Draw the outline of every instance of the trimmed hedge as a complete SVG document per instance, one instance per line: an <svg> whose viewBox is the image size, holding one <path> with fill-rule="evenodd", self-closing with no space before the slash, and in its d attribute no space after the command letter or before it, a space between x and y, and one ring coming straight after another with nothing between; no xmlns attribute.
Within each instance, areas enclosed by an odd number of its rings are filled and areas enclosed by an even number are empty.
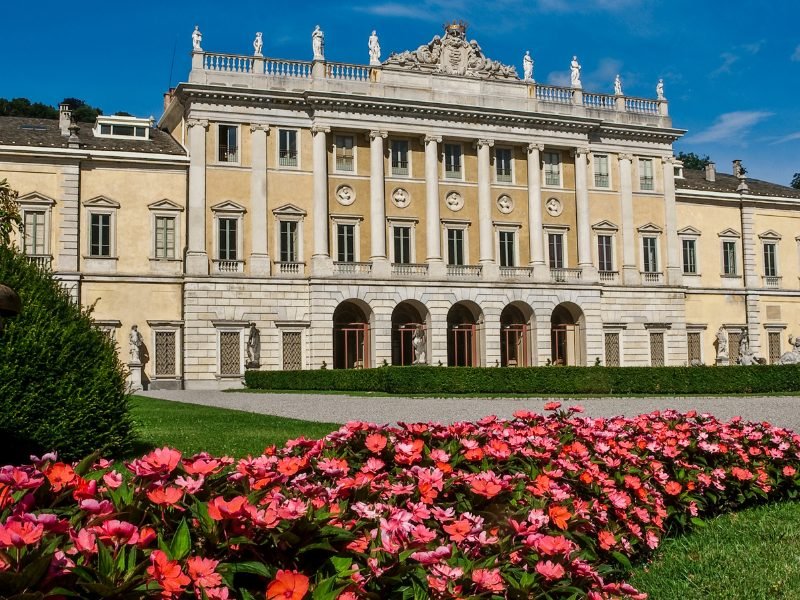
<svg viewBox="0 0 800 600"><path fill-rule="evenodd" d="M117 455L130 447L132 436L124 371L113 343L93 326L89 313L72 303L69 296L49 274L30 264L25 257L8 248L0 246L0 281L16 290L22 300L22 312L18 317L7 320L5 330L0 336L0 456L5 461L27 459L30 454L57 450L64 459L80 458L97 450Z"/></svg>
<svg viewBox="0 0 800 600"><path fill-rule="evenodd" d="M276 390L384 392L394 394L462 394L472 393L549 395L554 394L718 394L800 392L800 365L757 365L721 367L598 367L460 368L407 366L358 370L272 371L246 371L245 384L250 389Z"/></svg>

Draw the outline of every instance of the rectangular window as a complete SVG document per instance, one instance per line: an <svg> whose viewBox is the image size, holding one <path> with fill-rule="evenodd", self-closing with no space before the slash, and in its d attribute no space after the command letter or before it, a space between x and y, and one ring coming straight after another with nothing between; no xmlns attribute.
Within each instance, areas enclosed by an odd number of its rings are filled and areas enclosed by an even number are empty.
<svg viewBox="0 0 800 600"><path fill-rule="evenodd" d="M653 237L645 237L643 240L643 271L646 273L658 273L658 263L657 238Z"/></svg>
<svg viewBox="0 0 800 600"><path fill-rule="evenodd" d="M512 267L516 265L515 256L515 232L511 231L499 231L500 267Z"/></svg>
<svg viewBox="0 0 800 600"><path fill-rule="evenodd" d="M351 224L337 224L337 262L355 262L355 225Z"/></svg>
<svg viewBox="0 0 800 600"><path fill-rule="evenodd" d="M237 231L238 219L234 218L221 218L218 220L219 232L219 260L223 260L234 261L238 259L237 252Z"/></svg>
<svg viewBox="0 0 800 600"><path fill-rule="evenodd" d="M594 155L594 175L595 187L602 188L607 188L610 186L608 155Z"/></svg>
<svg viewBox="0 0 800 600"><path fill-rule="evenodd" d="M294 167L298 166L297 137L297 132L293 130L287 130L281 129L279 132L279 166L285 166Z"/></svg>
<svg viewBox="0 0 800 600"><path fill-rule="evenodd" d="M736 254L736 241L723 241L723 275L737 275Z"/></svg>
<svg viewBox="0 0 800 600"><path fill-rule="evenodd" d="M654 190L653 163L652 159L639 159L640 190Z"/></svg>
<svg viewBox="0 0 800 600"><path fill-rule="evenodd" d="M444 144L445 166L445 177L458 179L462 178L462 150L461 145L455 144Z"/></svg>
<svg viewBox="0 0 800 600"><path fill-rule="evenodd" d="M394 253L394 262L400 264L411 264L411 228L407 226L395 226L393 229Z"/></svg>
<svg viewBox="0 0 800 600"><path fill-rule="evenodd" d="M697 274L696 245L696 239L682 239L683 263L683 274Z"/></svg>
<svg viewBox="0 0 800 600"><path fill-rule="evenodd" d="M336 171L346 171L350 172L354 171L354 141L352 136L337 135L335 138L335 147L336 151L335 155L336 159Z"/></svg>
<svg viewBox="0 0 800 600"><path fill-rule="evenodd" d="M702 363L701 350L701 332L687 332L687 364L690 366L696 365Z"/></svg>
<svg viewBox="0 0 800 600"><path fill-rule="evenodd" d="M496 177L498 182L512 182L512 150L509 148L496 148L495 153Z"/></svg>
<svg viewBox="0 0 800 600"><path fill-rule="evenodd" d="M241 375L241 332L237 331L220 331L220 375Z"/></svg>
<svg viewBox="0 0 800 600"><path fill-rule="evenodd" d="M448 265L464 265L464 230L460 229L447 229L448 255Z"/></svg>
<svg viewBox="0 0 800 600"><path fill-rule="evenodd" d="M155 220L155 257L162 259L175 259L175 217L158 216Z"/></svg>
<svg viewBox="0 0 800 600"><path fill-rule="evenodd" d="M616 367L620 366L620 351L619 342L620 334L617 332L605 332L605 366L612 367Z"/></svg>
<svg viewBox="0 0 800 600"><path fill-rule="evenodd" d="M24 252L28 255L44 255L46 247L45 242L45 211L24 211Z"/></svg>
<svg viewBox="0 0 800 600"><path fill-rule="evenodd" d="M282 334L283 354L283 371L302 370L302 343L301 332L288 332L284 331Z"/></svg>
<svg viewBox="0 0 800 600"><path fill-rule="evenodd" d="M393 140L391 143L391 161L392 175L401 176L407 176L409 173L409 143L405 140Z"/></svg>
<svg viewBox="0 0 800 600"><path fill-rule="evenodd" d="M657 367L664 366L665 362L664 358L665 354L664 343L664 332L651 332L650 335L651 357L651 366Z"/></svg>
<svg viewBox="0 0 800 600"><path fill-rule="evenodd" d="M550 186L561 186L561 165L560 154L556 152L544 152L543 157L545 180L545 185Z"/></svg>
<svg viewBox="0 0 800 600"><path fill-rule="evenodd" d="M90 255L93 257L107 257L111 256L110 247L110 227L111 215L102 213L91 213L90 220Z"/></svg>
<svg viewBox="0 0 800 600"><path fill-rule="evenodd" d="M550 233L548 235L549 265L551 269L561 269L565 267L564 254L564 238L563 234L558 234Z"/></svg>
<svg viewBox="0 0 800 600"><path fill-rule="evenodd" d="M598 245L598 271L613 271L612 235L598 235L597 239Z"/></svg>
<svg viewBox="0 0 800 600"><path fill-rule="evenodd" d="M279 228L280 262L292 263L293 262L298 262L297 233L298 222L294 221L279 221Z"/></svg>
<svg viewBox="0 0 800 600"><path fill-rule="evenodd" d="M238 127L230 125L218 125L218 158L219 162L238 162L238 145L237 141L238 133Z"/></svg>
<svg viewBox="0 0 800 600"><path fill-rule="evenodd" d="M777 277L777 264L776 243L763 243L764 263L764 275L767 277Z"/></svg>
<svg viewBox="0 0 800 600"><path fill-rule="evenodd" d="M770 364L776 364L780 358L781 352L780 332L770 331L768 334L768 342L769 360Z"/></svg>
<svg viewBox="0 0 800 600"><path fill-rule="evenodd" d="M162 376L172 376L176 375L176 331L155 331L155 374L157 377Z"/></svg>

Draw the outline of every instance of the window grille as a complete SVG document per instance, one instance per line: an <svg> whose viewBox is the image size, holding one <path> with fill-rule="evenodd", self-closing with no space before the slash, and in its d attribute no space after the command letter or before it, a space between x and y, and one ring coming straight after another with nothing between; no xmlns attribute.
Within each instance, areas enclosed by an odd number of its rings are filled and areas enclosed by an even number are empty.
<svg viewBox="0 0 800 600"><path fill-rule="evenodd" d="M729 332L729 356L730 364L737 364L740 354L740 345L742 337L741 332Z"/></svg>
<svg viewBox="0 0 800 600"><path fill-rule="evenodd" d="M687 335L687 347L688 351L687 358L688 365L699 364L701 361L701 332L689 332Z"/></svg>
<svg viewBox="0 0 800 600"><path fill-rule="evenodd" d="M155 374L157 377L162 376L174 376L176 373L176 331L155 331Z"/></svg>
<svg viewBox="0 0 800 600"><path fill-rule="evenodd" d="M237 375L241 374L241 344L240 340L241 332L235 331L222 331L220 334L220 375Z"/></svg>
<svg viewBox="0 0 800 600"><path fill-rule="evenodd" d="M773 364L777 363L780 358L781 354L780 332L769 332L768 335L769 363Z"/></svg>
<svg viewBox="0 0 800 600"><path fill-rule="evenodd" d="M620 366L620 349L619 338L620 336L618 332L605 332L605 366L614 367Z"/></svg>
<svg viewBox="0 0 800 600"><path fill-rule="evenodd" d="M283 354L283 370L300 370L302 367L302 353L301 332L283 332L282 336Z"/></svg>
<svg viewBox="0 0 800 600"><path fill-rule="evenodd" d="M545 185L550 186L561 186L560 163L560 153L545 152L543 156L545 176Z"/></svg>
<svg viewBox="0 0 800 600"><path fill-rule="evenodd" d="M664 366L665 362L664 358L665 354L664 349L664 332L650 332L651 358L651 366Z"/></svg>
<svg viewBox="0 0 800 600"><path fill-rule="evenodd" d="M653 163L651 159L640 159L639 163L640 171L640 190L654 190Z"/></svg>

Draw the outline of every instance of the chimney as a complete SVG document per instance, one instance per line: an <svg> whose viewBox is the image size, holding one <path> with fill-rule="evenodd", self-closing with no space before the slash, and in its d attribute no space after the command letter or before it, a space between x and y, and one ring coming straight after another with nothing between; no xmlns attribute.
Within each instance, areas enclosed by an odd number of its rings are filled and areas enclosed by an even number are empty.
<svg viewBox="0 0 800 600"><path fill-rule="evenodd" d="M174 95L175 89L176 88L169 88L168 92L164 93L163 104L163 110L166 111Z"/></svg>
<svg viewBox="0 0 800 600"><path fill-rule="evenodd" d="M68 128L69 137L68 138L68 148L79 148L81 144L80 143L80 139L78 135L80 128L74 120L72 120Z"/></svg>
<svg viewBox="0 0 800 600"><path fill-rule="evenodd" d="M69 105L65 103L59 104L59 128L62 136L68 137L70 134L69 128L72 120L72 112Z"/></svg>
<svg viewBox="0 0 800 600"><path fill-rule="evenodd" d="M706 181L711 182L715 182L716 171L715 170L715 163L709 162L705 168L705 177Z"/></svg>

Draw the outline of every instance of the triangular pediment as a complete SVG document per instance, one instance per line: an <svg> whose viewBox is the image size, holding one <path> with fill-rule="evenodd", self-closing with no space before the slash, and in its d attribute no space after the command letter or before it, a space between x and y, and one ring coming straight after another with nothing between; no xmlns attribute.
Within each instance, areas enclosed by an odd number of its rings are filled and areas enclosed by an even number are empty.
<svg viewBox="0 0 800 600"><path fill-rule="evenodd" d="M592 225L592 230L609 231L618 231L618 226L610 221L604 220Z"/></svg>
<svg viewBox="0 0 800 600"><path fill-rule="evenodd" d="M109 208L120 208L120 203L106 196L100 195L85 201L83 203L84 206L98 207Z"/></svg>
<svg viewBox="0 0 800 600"><path fill-rule="evenodd" d="M780 234L770 229L758 235L759 239L779 240L783 237Z"/></svg>
<svg viewBox="0 0 800 600"><path fill-rule="evenodd" d="M217 204L211 207L211 212L231 212L242 213L246 212L245 207L233 201L228 200Z"/></svg>
<svg viewBox="0 0 800 600"><path fill-rule="evenodd" d="M164 198L148 205L149 210L174 211L183 211L184 207L168 199Z"/></svg>
<svg viewBox="0 0 800 600"><path fill-rule="evenodd" d="M35 191L16 198L17 202L22 205L33 205L52 206L56 203L54 199Z"/></svg>
<svg viewBox="0 0 800 600"><path fill-rule="evenodd" d="M307 212L293 204L288 203L273 209L273 215L294 216L306 216Z"/></svg>
<svg viewBox="0 0 800 600"><path fill-rule="evenodd" d="M731 228L728 228L718 233L719 238L720 237L734 237L738 238L741 237L738 231L735 230Z"/></svg>
<svg viewBox="0 0 800 600"><path fill-rule="evenodd" d="M676 232L680 235L690 235L697 236L701 235L701 231L692 226L688 226L681 229Z"/></svg>
<svg viewBox="0 0 800 600"><path fill-rule="evenodd" d="M637 231L641 233L662 233L663 229L659 226L651 222L651 223L646 224L637 228Z"/></svg>

